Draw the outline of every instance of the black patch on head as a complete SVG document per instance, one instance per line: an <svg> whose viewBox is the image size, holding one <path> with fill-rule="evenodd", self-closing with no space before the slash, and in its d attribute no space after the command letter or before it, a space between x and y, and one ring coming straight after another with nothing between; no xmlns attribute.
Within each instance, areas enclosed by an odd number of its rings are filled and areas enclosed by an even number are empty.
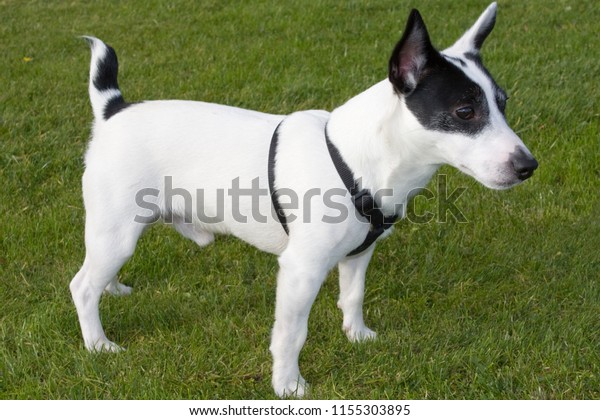
<svg viewBox="0 0 600 420"><path fill-rule="evenodd" d="M467 65L465 61L463 59L456 57L444 55L442 56L445 57L445 58L453 61L459 63L462 67L466 67Z"/></svg>
<svg viewBox="0 0 600 420"><path fill-rule="evenodd" d="M491 82L494 90L494 95L496 103L499 109L504 116L505 114L506 105L508 98L506 92L497 84L490 73L484 65L481 57L479 54L471 53L466 53L464 57L476 64L481 71L486 75Z"/></svg>
<svg viewBox="0 0 600 420"><path fill-rule="evenodd" d="M467 77L463 71L456 65L443 58L440 52L430 56L426 66L425 74L421 81L411 93L405 96L405 101L407 106L423 126L434 131L463 133L470 135L474 135L482 131L488 123L490 110L484 93L479 85ZM456 111L465 108L472 108L474 112L473 117L467 120L459 118Z"/></svg>
<svg viewBox="0 0 600 420"><path fill-rule="evenodd" d="M112 98L106 103L103 114L105 120L107 120L116 114L134 104L125 102L122 96L119 95Z"/></svg>
<svg viewBox="0 0 600 420"><path fill-rule="evenodd" d="M119 89L117 80L118 72L118 61L117 56L113 48L107 45L107 51L105 55L97 64L97 72L94 78L93 83L96 89L100 90L100 91L112 89Z"/></svg>

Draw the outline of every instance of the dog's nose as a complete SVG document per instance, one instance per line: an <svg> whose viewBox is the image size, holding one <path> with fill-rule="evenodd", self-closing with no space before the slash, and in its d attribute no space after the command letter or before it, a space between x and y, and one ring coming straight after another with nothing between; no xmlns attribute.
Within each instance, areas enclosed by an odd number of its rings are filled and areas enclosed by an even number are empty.
<svg viewBox="0 0 600 420"><path fill-rule="evenodd" d="M536 159L530 154L521 148L519 148L511 155L511 162L517 176L519 180L525 180L532 176L534 171L538 168L538 163Z"/></svg>

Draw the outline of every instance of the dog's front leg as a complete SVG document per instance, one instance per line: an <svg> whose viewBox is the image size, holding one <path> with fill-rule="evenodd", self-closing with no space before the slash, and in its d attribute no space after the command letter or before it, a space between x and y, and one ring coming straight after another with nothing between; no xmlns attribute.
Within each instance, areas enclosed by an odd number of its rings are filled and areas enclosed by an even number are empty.
<svg viewBox="0 0 600 420"><path fill-rule="evenodd" d="M364 322L363 315L363 302L366 271L376 245L372 245L369 249L358 255L344 259L338 264L339 272L340 293L338 302L338 306L343 312L343 329L351 342L355 342L372 339L376 338L376 333L367 327Z"/></svg>
<svg viewBox="0 0 600 420"><path fill-rule="evenodd" d="M307 336L309 312L327 272L330 268L327 261L321 261L317 258L305 258L298 252L294 253L288 248L279 259L279 270L277 284L275 319L270 349L273 357L273 376L272 380L273 388L279 397L302 397L305 393L307 384L299 372L298 358Z"/></svg>

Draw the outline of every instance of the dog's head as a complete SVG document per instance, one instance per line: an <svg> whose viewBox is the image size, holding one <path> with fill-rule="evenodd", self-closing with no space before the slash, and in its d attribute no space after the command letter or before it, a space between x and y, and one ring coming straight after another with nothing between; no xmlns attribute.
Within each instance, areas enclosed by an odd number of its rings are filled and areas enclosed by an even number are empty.
<svg viewBox="0 0 600 420"><path fill-rule="evenodd" d="M495 24L496 16L496 4L492 3L465 34L449 48L440 52L432 46L426 27L418 11L412 10L403 35L393 51L389 64L389 78L403 106L409 111L403 119L401 132L410 132L429 149L430 156L435 156L437 161L432 163L449 164L472 176L487 187L498 189L508 188L521 182L532 175L538 164L521 140L508 125L505 118L507 95L497 84L483 65L480 52L483 43Z"/></svg>

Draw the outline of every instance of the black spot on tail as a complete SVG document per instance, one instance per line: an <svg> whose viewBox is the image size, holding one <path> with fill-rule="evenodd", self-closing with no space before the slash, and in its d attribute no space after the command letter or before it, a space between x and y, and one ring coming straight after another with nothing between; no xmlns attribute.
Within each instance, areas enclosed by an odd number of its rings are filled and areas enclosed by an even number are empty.
<svg viewBox="0 0 600 420"><path fill-rule="evenodd" d="M97 64L98 67L96 75L93 81L95 88L101 91L112 89L119 89L117 78L118 74L118 61L117 56L113 48L107 45L107 53Z"/></svg>
<svg viewBox="0 0 600 420"><path fill-rule="evenodd" d="M94 87L100 91L102 91L115 89L120 91L118 84L118 61L116 53L114 49L107 45L107 51L103 59L99 60L96 76L93 81ZM103 115L105 120L107 120L111 117L133 104L131 104L126 102L121 94L112 98L105 104Z"/></svg>
<svg viewBox="0 0 600 420"><path fill-rule="evenodd" d="M103 115L105 120L107 120L111 117L130 106L134 104L128 103L124 101L123 97L120 95L112 98L107 102L105 106Z"/></svg>

